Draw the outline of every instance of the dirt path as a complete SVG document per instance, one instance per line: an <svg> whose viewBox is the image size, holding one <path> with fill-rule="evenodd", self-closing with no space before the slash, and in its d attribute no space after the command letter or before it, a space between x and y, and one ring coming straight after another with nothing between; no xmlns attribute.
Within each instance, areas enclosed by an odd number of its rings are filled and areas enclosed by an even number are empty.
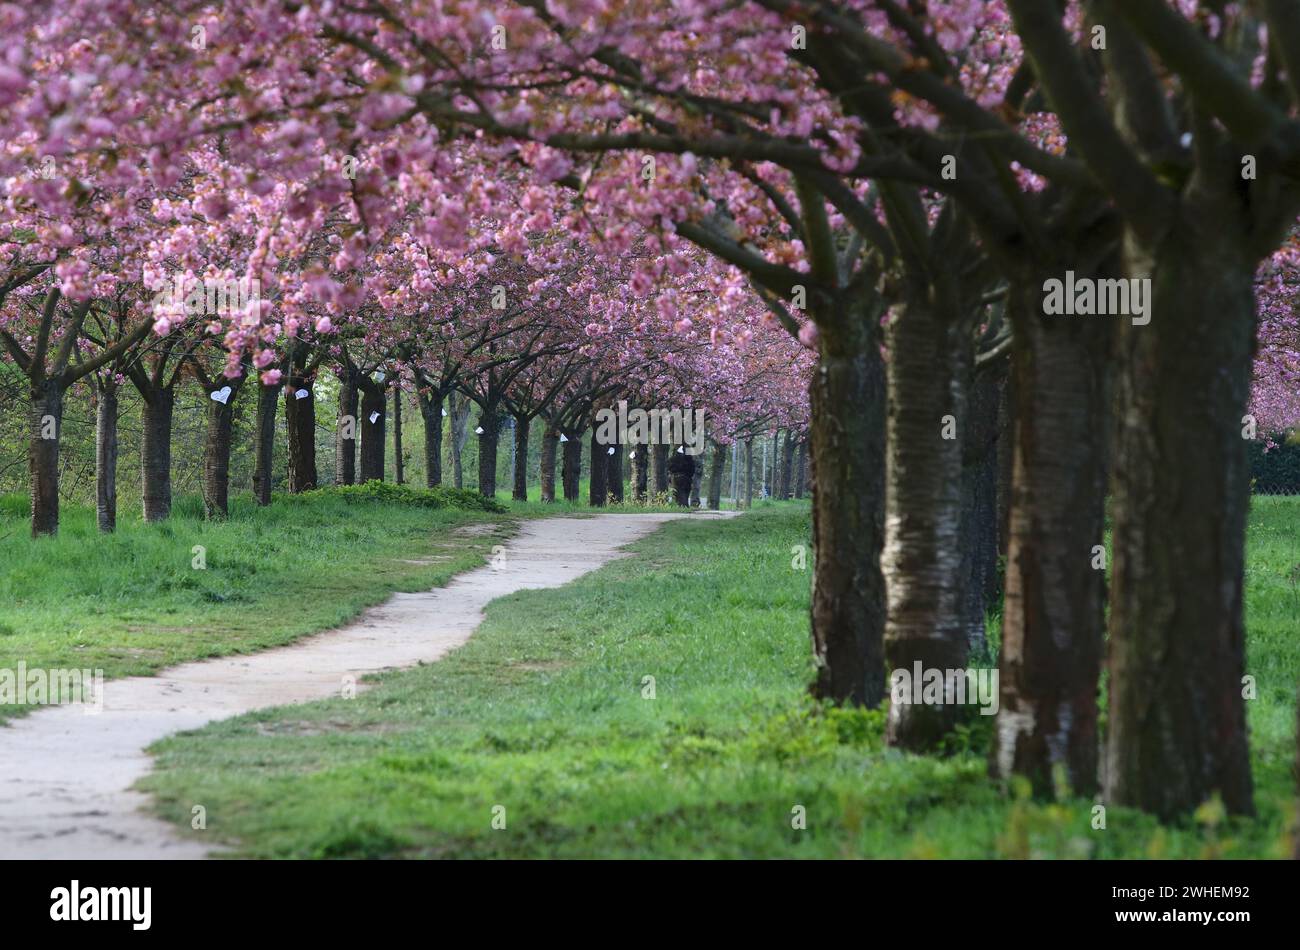
<svg viewBox="0 0 1300 950"><path fill-rule="evenodd" d="M142 812L148 798L131 786L152 767L145 748L164 736L257 709L339 695L347 677L434 660L466 641L481 621L483 607L493 599L521 589L560 586L622 555L618 549L679 515L647 514L545 519L525 522L518 536L505 546L504 562L456 576L446 587L419 594L398 594L347 626L256 654L183 664L150 676L106 682L102 714L90 715L75 705L43 708L0 731L0 858L202 858L210 848L178 837L169 825Z"/></svg>

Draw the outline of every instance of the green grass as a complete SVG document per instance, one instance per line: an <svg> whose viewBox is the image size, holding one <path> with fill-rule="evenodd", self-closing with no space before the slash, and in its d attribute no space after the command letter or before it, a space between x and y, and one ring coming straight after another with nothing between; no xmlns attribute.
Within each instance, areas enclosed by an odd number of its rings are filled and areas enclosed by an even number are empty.
<svg viewBox="0 0 1300 950"><path fill-rule="evenodd" d="M767 505L731 522L675 521L635 546L638 558L620 561L559 590L521 592L494 602L474 639L436 664L386 675L359 697L263 711L169 738L156 746L158 771L145 780L160 812L187 834L192 805L202 803L209 815L205 841L235 845L239 854L266 857L1217 857L1283 856L1294 795L1294 683L1300 660L1295 624L1300 537L1300 500L1257 499L1252 515L1249 590L1250 668L1261 688L1250 706L1258 819L1225 819L1211 806L1183 825L1164 827L1134 810L1110 807L1105 831L1091 829L1092 801L1031 802L1021 789L1003 790L986 778L987 719L957 737L949 757L909 757L883 747L881 713L818 708L805 698L810 669L807 623L809 573L791 569L791 547L808 542L808 508L798 504ZM505 807L506 828L491 827L495 807ZM791 827L795 808L805 809L806 830ZM654 699L642 693L648 676L654 677Z"/></svg>
<svg viewBox="0 0 1300 950"><path fill-rule="evenodd" d="M120 512L118 532L100 536L92 508L65 506L57 538L28 538L28 502L24 496L0 497L0 666L12 669L20 659L30 668L103 668L106 678L147 674L181 661L264 649L348 621L365 607L384 601L393 591L418 591L445 584L453 574L484 563L492 546L513 532L513 519L503 514L388 502L328 492L299 497L278 496L270 507L257 508L249 496L236 496L228 522L205 522L198 498L179 497L169 521L145 525L134 512ZM494 533L480 536L457 535L459 526L486 521L501 525ZM24 706L0 705L0 721L27 711ZM196 569L196 546L204 547L205 569Z"/></svg>

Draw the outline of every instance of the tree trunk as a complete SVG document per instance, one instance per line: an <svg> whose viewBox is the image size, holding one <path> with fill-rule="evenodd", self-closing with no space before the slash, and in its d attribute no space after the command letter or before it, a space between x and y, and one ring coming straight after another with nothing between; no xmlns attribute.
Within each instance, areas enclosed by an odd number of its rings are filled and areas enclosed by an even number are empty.
<svg viewBox="0 0 1300 950"><path fill-rule="evenodd" d="M726 458L726 446L716 440L713 444L713 452L712 465L709 477L709 484L707 496L707 505L710 510L720 510L722 484Z"/></svg>
<svg viewBox="0 0 1300 950"><path fill-rule="evenodd" d="M356 483L356 462L357 434L359 430L358 410L358 391L354 372L345 369L340 385L338 405L338 417L335 436L336 457L335 462L335 485L351 485Z"/></svg>
<svg viewBox="0 0 1300 950"><path fill-rule="evenodd" d="M661 496L669 491L669 474L667 469L669 457L669 448L665 445L657 444L652 447L652 474L653 491L656 496Z"/></svg>
<svg viewBox="0 0 1300 950"><path fill-rule="evenodd" d="M452 458L453 484L456 489L463 489L463 469L462 454L464 445L467 439L467 423L469 408L469 400L453 392L449 398L451 410L451 427L450 450Z"/></svg>
<svg viewBox="0 0 1300 950"><path fill-rule="evenodd" d="M97 405L96 418L96 504L98 528L103 533L115 532L117 503L116 472L119 450L118 418L119 402L117 383L111 378L96 378Z"/></svg>
<svg viewBox="0 0 1300 950"><path fill-rule="evenodd" d="M612 446L615 450L612 455L607 454L607 486L609 498L612 502L622 503L624 499L624 484L622 443L616 442Z"/></svg>
<svg viewBox="0 0 1300 950"><path fill-rule="evenodd" d="M436 397L422 390L416 393L424 426L424 451L426 467L426 487L431 488L440 486L442 478L442 455L441 450L443 438L442 415L442 397Z"/></svg>
<svg viewBox="0 0 1300 950"><path fill-rule="evenodd" d="M1247 253L1248 237L1230 224L1232 216L1213 206L1183 214L1153 254L1151 323L1120 328L1116 405L1124 407L1118 418L1113 487L1114 559L1109 631L1110 663L1106 801L1139 808L1165 818L1186 815L1217 792L1229 813L1252 814L1253 797L1242 680L1246 668L1243 611L1244 546L1249 487L1246 441L1242 429L1250 392L1255 321L1254 262ZM1145 261L1127 267L1130 276L1144 277Z"/></svg>
<svg viewBox="0 0 1300 950"><path fill-rule="evenodd" d="M207 403L207 421L203 459L203 471L202 494L206 519L228 519L229 472L236 389L232 383L231 393L225 404L208 398Z"/></svg>
<svg viewBox="0 0 1300 950"><path fill-rule="evenodd" d="M145 398L142 409L141 459L143 515L146 522L157 522L169 517L171 506L171 438L175 393L173 387L153 387Z"/></svg>
<svg viewBox="0 0 1300 950"><path fill-rule="evenodd" d="M31 534L33 538L57 534L59 523L59 456L64 400L64 388L58 380L46 379L32 388L29 424L29 464L31 507Z"/></svg>
<svg viewBox="0 0 1300 950"><path fill-rule="evenodd" d="M318 484L315 438L316 434L315 405L313 382L291 372L286 393L286 424L288 436L288 487L290 492L298 493L316 488ZM301 398L296 394L303 390L308 394Z"/></svg>
<svg viewBox="0 0 1300 950"><path fill-rule="evenodd" d="M927 284L913 287L907 304L888 324L889 339L885 540L881 562L888 603L884 640L886 666L892 675L906 674L909 687L902 690L908 701L889 704L886 735L890 745L914 751L933 751L954 726L961 711L955 702L911 702L917 665L926 673L965 669L969 650L962 622L961 525L963 434L967 426L964 381L971 356L970 332L955 301L940 287Z"/></svg>
<svg viewBox="0 0 1300 950"><path fill-rule="evenodd" d="M362 437L361 444L359 482L364 483L370 481L384 481L386 476L386 401L384 388L372 380L362 379L359 384L362 392L360 425Z"/></svg>
<svg viewBox="0 0 1300 950"><path fill-rule="evenodd" d="M404 484L404 465L402 435L402 409L401 405L402 393L400 386L395 384L393 392L393 417L395 482L398 486Z"/></svg>
<svg viewBox="0 0 1300 950"><path fill-rule="evenodd" d="M604 507L607 502L607 488L608 462L606 457L607 447L601 444L597 436L600 427L593 427L590 442L590 458L589 505L595 507Z"/></svg>
<svg viewBox="0 0 1300 950"><path fill-rule="evenodd" d="M810 387L811 409L811 454L814 477L813 536L816 555L811 612L812 642L818 672L812 692L821 699L876 707L884 694L883 634L885 597L880 565L883 527L885 404L884 369L873 315L851 312L843 319L819 325L819 358Z"/></svg>
<svg viewBox="0 0 1300 950"><path fill-rule="evenodd" d="M998 555L1005 558L1009 545L1009 531L1012 490L1012 476L1014 464L1015 415L1014 372L1008 372L1001 396L999 407L999 425L1002 447L998 454L997 498L998 514Z"/></svg>
<svg viewBox="0 0 1300 950"><path fill-rule="evenodd" d="M808 457L808 442L805 436L800 438L798 449L797 474L795 484L795 498L800 499L804 497L806 489L806 477Z"/></svg>
<svg viewBox="0 0 1300 950"><path fill-rule="evenodd" d="M566 434L569 440L561 443L563 447L562 470L562 486L565 500L575 502L579 501L582 444L579 432L571 435Z"/></svg>
<svg viewBox="0 0 1300 950"><path fill-rule="evenodd" d="M495 497L500 420L496 404L489 404L480 410L479 425L483 430L478 436L479 453L478 464L478 491L489 498Z"/></svg>
<svg viewBox="0 0 1300 950"><path fill-rule="evenodd" d="M555 499L555 490L556 458L559 441L559 432L549 422L545 428L542 441L540 464L541 499L544 503L553 503Z"/></svg>
<svg viewBox="0 0 1300 950"><path fill-rule="evenodd" d="M794 433L787 429L783 445L778 496L781 500L791 498L792 490L792 471L794 463Z"/></svg>
<svg viewBox="0 0 1300 950"><path fill-rule="evenodd" d="M694 458L695 467L692 479L689 500L689 506L695 508L700 508L700 500L701 490L704 474L704 459L702 454Z"/></svg>
<svg viewBox="0 0 1300 950"><path fill-rule="evenodd" d="M531 421L528 417L515 416L514 434L515 460L513 480L512 498L516 500L527 501L527 481L529 446L529 440Z"/></svg>
<svg viewBox="0 0 1300 950"><path fill-rule="evenodd" d="M253 494L258 505L265 506L271 503L273 473L274 441L280 385L271 386L259 383L255 455L255 466L253 478Z"/></svg>
<svg viewBox="0 0 1300 950"><path fill-rule="evenodd" d="M1054 793L1060 777L1075 795L1090 797L1097 786L1098 692L1105 572L1094 568L1095 547L1102 542L1104 489L1100 465L1105 396L1104 357L1114 317L1044 316L1042 279L1013 284L1008 303L1016 332L1013 359L1016 426L1000 666L1000 702L992 760L993 775L1006 778L1014 773L1027 777L1038 796ZM1106 272L1085 277L1112 276Z"/></svg>
<svg viewBox="0 0 1300 950"><path fill-rule="evenodd" d="M767 498L776 498L776 486L780 479L781 475L779 467L779 462L781 455L781 430L777 429L772 435L772 466L767 473Z"/></svg>
<svg viewBox="0 0 1300 950"><path fill-rule="evenodd" d="M637 445L634 449L636 455L633 461L632 487L634 501L644 504L647 500L651 452L651 448L646 445Z"/></svg>
<svg viewBox="0 0 1300 950"><path fill-rule="evenodd" d="M1000 590L997 568L998 552L998 519L997 486L1000 456L1005 449L1000 438L999 416L1006 375L1006 360L1001 360L999 365L977 373L969 385L967 421L964 427L962 455L961 550L962 558L962 621L971 654L982 655L987 649L985 613L995 606Z"/></svg>
<svg viewBox="0 0 1300 950"><path fill-rule="evenodd" d="M744 476L745 508L752 508L754 493L753 439L749 438L744 441Z"/></svg>

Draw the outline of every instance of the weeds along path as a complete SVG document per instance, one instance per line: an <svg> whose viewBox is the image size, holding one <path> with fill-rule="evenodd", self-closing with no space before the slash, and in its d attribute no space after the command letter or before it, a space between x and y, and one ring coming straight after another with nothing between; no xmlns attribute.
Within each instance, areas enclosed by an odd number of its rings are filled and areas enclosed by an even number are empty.
<svg viewBox="0 0 1300 950"><path fill-rule="evenodd" d="M374 672L435 660L471 637L489 600L523 589L560 586L622 555L619 549L680 514L615 515L580 518L551 518L524 522L519 533L489 565L455 577L446 587L419 594L398 594L346 626L264 652L183 664L150 676L105 682L102 713L90 714L80 705L44 707L0 730L0 858L204 858L210 847L178 837L168 824L143 812L147 796L131 788L152 766L145 748L167 735L261 708L339 696L346 685ZM697 513L688 517L726 517L715 513Z"/></svg>

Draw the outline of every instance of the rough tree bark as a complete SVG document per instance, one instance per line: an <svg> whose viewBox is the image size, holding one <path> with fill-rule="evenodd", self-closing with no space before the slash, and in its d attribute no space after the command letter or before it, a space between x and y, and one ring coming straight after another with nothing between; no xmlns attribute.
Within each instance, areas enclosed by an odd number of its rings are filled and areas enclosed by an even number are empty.
<svg viewBox="0 0 1300 950"><path fill-rule="evenodd" d="M146 522L164 521L170 514L172 497L171 484L171 439L175 394L174 386L151 386L142 395L141 469L143 517Z"/></svg>
<svg viewBox="0 0 1300 950"><path fill-rule="evenodd" d="M707 505L710 510L720 510L722 484L726 458L727 447L721 443L714 441L713 446L712 463L709 478L709 485L707 495Z"/></svg>
<svg viewBox="0 0 1300 950"><path fill-rule="evenodd" d="M118 429L119 407L118 385L110 375L107 379L96 375L95 384L97 397L96 418L96 504L98 528L103 533L115 532L117 505L116 473L119 451L119 433Z"/></svg>
<svg viewBox="0 0 1300 950"><path fill-rule="evenodd" d="M235 400L240 387L233 381L223 382L221 387L230 386L230 393L224 404L211 398L211 393L207 394L207 419L203 457L203 472L202 493L205 515L209 519L224 519L228 517L229 475Z"/></svg>
<svg viewBox="0 0 1300 950"><path fill-rule="evenodd" d="M402 433L402 392L400 386L395 385L393 392L393 418L395 482L398 486L404 484L405 480Z"/></svg>
<svg viewBox="0 0 1300 950"><path fill-rule="evenodd" d="M764 486L766 486L768 498L776 498L776 487L781 479L780 461L781 457L781 429L776 429L772 435L772 444L771 448L772 460L771 468L768 468L766 475L767 480Z"/></svg>
<svg viewBox="0 0 1300 950"><path fill-rule="evenodd" d="M1244 547L1250 476L1242 427L1250 391L1255 322L1254 260L1234 193L1220 204L1185 210L1148 261L1127 261L1129 276L1152 275L1153 300L1150 324L1120 329L1116 405L1125 407L1118 418L1113 487L1115 552L1109 624L1110 662L1106 800L1139 808L1165 818L1188 814L1217 791L1230 813L1252 814L1252 785L1242 680L1245 670L1243 607Z"/></svg>
<svg viewBox="0 0 1300 950"><path fill-rule="evenodd" d="M999 416L1008 365L1004 357L994 365L976 372L969 385L966 423L963 434L962 463L961 551L962 557L962 620L971 654L983 654L987 647L985 613L995 606L1001 588L997 570L999 532L997 486L1000 457L1004 452Z"/></svg>
<svg viewBox="0 0 1300 950"><path fill-rule="evenodd" d="M794 463L794 433L790 430L786 430L782 450L779 485L777 497L781 499L787 499L791 497L792 487L792 471Z"/></svg>
<svg viewBox="0 0 1300 950"><path fill-rule="evenodd" d="M651 450L647 445L637 445L634 449L636 455L633 460L633 468L632 483L634 500L640 503L645 503L647 499Z"/></svg>
<svg viewBox="0 0 1300 950"><path fill-rule="evenodd" d="M335 434L335 483L339 485L351 485L356 483L356 468L357 434L359 430L358 407L358 390L355 370L346 367L341 375L338 403L338 418Z"/></svg>
<svg viewBox="0 0 1300 950"><path fill-rule="evenodd" d="M481 408L478 425L483 431L478 434L479 457L478 462L478 491L489 498L495 497L499 438L500 419L497 406L491 403Z"/></svg>
<svg viewBox="0 0 1300 950"><path fill-rule="evenodd" d="M1010 515L1012 491L1012 476L1014 464L1015 407L1014 390L1014 373L1008 372L1001 394L998 412L998 423L1003 445L998 454L997 487L998 555L1004 558L1008 552Z"/></svg>
<svg viewBox="0 0 1300 950"><path fill-rule="evenodd" d="M314 381L304 375L300 366L295 366L290 372L285 404L288 441L288 488L291 493L298 493L318 487L318 476L315 439L316 433ZM298 392L306 392L305 396L299 397Z"/></svg>
<svg viewBox="0 0 1300 950"><path fill-rule="evenodd" d="M426 486L432 488L440 485L442 480L442 452L443 430L442 415L443 399L423 390L416 391L424 427L424 452L426 467Z"/></svg>
<svg viewBox="0 0 1300 950"><path fill-rule="evenodd" d="M567 440L561 443L563 447L562 470L562 487L565 500L574 502L579 501L582 446L581 434L576 432L571 434L565 433Z"/></svg>
<svg viewBox="0 0 1300 950"><path fill-rule="evenodd" d="M962 622L961 523L963 433L967 423L964 382L972 352L969 329L950 288L917 283L888 326L888 390L885 537L881 565L888 597L884 644L887 669L893 674L906 674L909 685L919 662L922 670L962 670L967 666L968 644ZM955 702L915 703L906 689L907 702L890 702L886 732L888 744L914 751L933 751L953 727L961 710Z"/></svg>
<svg viewBox="0 0 1300 950"><path fill-rule="evenodd" d="M384 481L386 476L386 399L384 387L364 375L357 381L361 392L361 416L359 423L361 434L360 463L358 480L361 484L371 480Z"/></svg>
<svg viewBox="0 0 1300 950"><path fill-rule="evenodd" d="M29 424L30 443L28 452L32 510L31 533L33 537L57 534L59 518L58 464L64 402L64 387L58 379L47 379L32 385Z"/></svg>
<svg viewBox="0 0 1300 950"><path fill-rule="evenodd" d="M540 468L541 500L547 503L553 503L555 499L556 456L559 443L559 432L554 426L548 423L544 431L541 448Z"/></svg>
<svg viewBox="0 0 1300 950"><path fill-rule="evenodd" d="M810 386L811 412L811 460L814 472L813 529L815 565L811 611L813 649L817 670L813 695L828 700L877 707L884 694L883 634L885 595L879 560L883 537L882 501L884 489L885 376L872 307L854 306L833 320L819 321L819 357Z"/></svg>
<svg viewBox="0 0 1300 950"><path fill-rule="evenodd" d="M744 478L745 508L752 508L754 491L753 438L744 440Z"/></svg>
<svg viewBox="0 0 1300 950"><path fill-rule="evenodd" d="M809 465L809 445L806 438L800 438L800 459L797 472L794 478L794 496L802 499L806 489L807 473L807 465Z"/></svg>
<svg viewBox="0 0 1300 950"><path fill-rule="evenodd" d="M1094 567L1095 547L1102 542L1104 489L1100 464L1105 392L1105 353L1112 326L1106 317L1044 316L1042 278L1013 283L1008 303L1016 335L1012 356L1016 400L1013 474L1000 665L1000 701L992 759L993 775L1005 778L1014 773L1027 777L1039 796L1051 796L1062 779L1074 795L1090 796L1097 787L1098 697L1105 573ZM1085 278L1111 275L1080 272Z"/></svg>
<svg viewBox="0 0 1300 950"><path fill-rule="evenodd" d="M607 447L600 443L597 436L600 427L593 427L590 443L589 505L595 507L604 507L607 502L607 486L608 464L606 457Z"/></svg>
<svg viewBox="0 0 1300 950"><path fill-rule="evenodd" d="M651 460L651 479L655 496L661 496L669 492L669 474L667 469L669 457L669 448L665 445L657 444L652 447Z"/></svg>
<svg viewBox="0 0 1300 950"><path fill-rule="evenodd" d="M253 494L258 505L265 506L271 503L273 473L274 441L280 386L259 384L257 414L254 475L253 476Z"/></svg>
<svg viewBox="0 0 1300 950"><path fill-rule="evenodd" d="M468 437L468 424L471 402L467 397L452 395L451 402L452 423L451 442L451 449L453 468L453 486L459 489L463 488L463 449Z"/></svg>
<svg viewBox="0 0 1300 950"><path fill-rule="evenodd" d="M514 500L527 501L527 483L529 444L529 437L531 421L527 416L516 415L514 429L515 461L512 494Z"/></svg>
<svg viewBox="0 0 1300 950"><path fill-rule="evenodd" d="M621 443L615 442L612 447L616 450L612 455L607 454L607 487L609 499L613 502L622 503L624 499L623 448Z"/></svg>

